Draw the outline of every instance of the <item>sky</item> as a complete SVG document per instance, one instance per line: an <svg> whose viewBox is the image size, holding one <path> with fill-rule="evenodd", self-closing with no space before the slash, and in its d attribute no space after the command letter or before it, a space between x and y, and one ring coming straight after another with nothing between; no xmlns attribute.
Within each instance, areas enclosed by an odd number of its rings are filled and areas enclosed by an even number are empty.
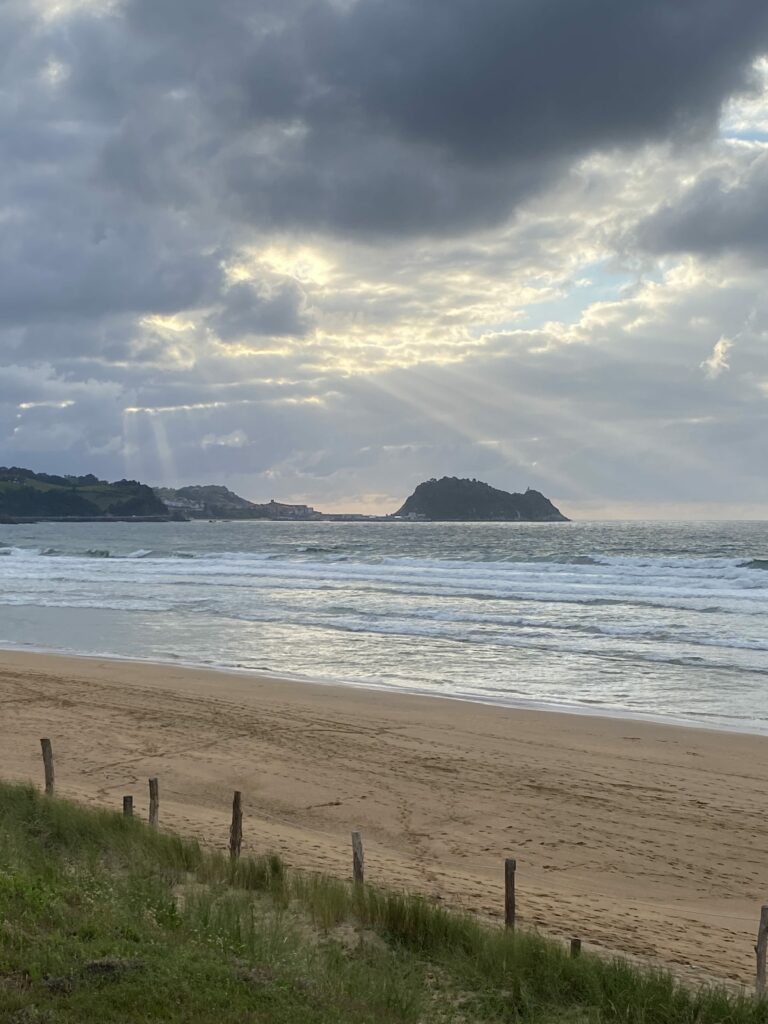
<svg viewBox="0 0 768 1024"><path fill-rule="evenodd" d="M0 462L43 471L137 478L152 484L221 483L254 500L305 501L327 511L393 511L420 480L445 475L477 477L505 490L540 489L574 518L767 518L768 496L768 5L762 0L236 0L4 0L0 4Z"/></svg>

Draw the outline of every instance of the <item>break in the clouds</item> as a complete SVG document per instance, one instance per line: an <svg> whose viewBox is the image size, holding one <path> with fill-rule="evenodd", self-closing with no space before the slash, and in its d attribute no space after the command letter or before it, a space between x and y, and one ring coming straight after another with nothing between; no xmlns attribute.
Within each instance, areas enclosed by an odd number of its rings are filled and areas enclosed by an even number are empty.
<svg viewBox="0 0 768 1024"><path fill-rule="evenodd" d="M764 286L768 197L768 8L762 0L454 0L222 0L7 0L0 8L0 459L43 469L139 476L154 482L224 482L255 498L309 499L322 507L390 507L422 477L445 473L479 476L505 487L538 486L571 511L721 507L746 513L766 507L767 303Z"/></svg>

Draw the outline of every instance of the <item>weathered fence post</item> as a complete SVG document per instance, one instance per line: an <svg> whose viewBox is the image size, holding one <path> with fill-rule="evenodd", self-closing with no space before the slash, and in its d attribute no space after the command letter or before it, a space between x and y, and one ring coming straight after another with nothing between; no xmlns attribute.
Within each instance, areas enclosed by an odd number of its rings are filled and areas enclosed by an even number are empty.
<svg viewBox="0 0 768 1024"><path fill-rule="evenodd" d="M516 919L516 904L515 885L516 859L505 859L505 927L514 931Z"/></svg>
<svg viewBox="0 0 768 1024"><path fill-rule="evenodd" d="M352 835L353 865L353 877L355 884L363 885L364 881L364 857L362 835L360 832L354 831Z"/></svg>
<svg viewBox="0 0 768 1024"><path fill-rule="evenodd" d="M240 857L242 840L242 823L243 819L242 808L242 795L240 791L235 791L233 800L232 811L232 819L230 831L230 857L234 860Z"/></svg>
<svg viewBox="0 0 768 1024"><path fill-rule="evenodd" d="M768 904L764 904L761 909L760 921L755 949L756 957L756 993L762 996L765 992L766 984L766 955L768 951Z"/></svg>
<svg viewBox="0 0 768 1024"><path fill-rule="evenodd" d="M578 958L581 954L582 947L582 943L580 938L572 938L570 941L570 954L571 958Z"/></svg>
<svg viewBox="0 0 768 1024"><path fill-rule="evenodd" d="M123 808L123 815L126 817L133 817L133 799L132 795L127 795L123 796L123 800L122 804Z"/></svg>
<svg viewBox="0 0 768 1024"><path fill-rule="evenodd" d="M45 789L45 795L52 796L54 793L54 766L51 740L47 738L42 738L41 743L42 754L44 765Z"/></svg>
<svg viewBox="0 0 768 1024"><path fill-rule="evenodd" d="M159 782L158 777L149 777L149 796L150 800L149 807L149 825L155 828L159 827Z"/></svg>

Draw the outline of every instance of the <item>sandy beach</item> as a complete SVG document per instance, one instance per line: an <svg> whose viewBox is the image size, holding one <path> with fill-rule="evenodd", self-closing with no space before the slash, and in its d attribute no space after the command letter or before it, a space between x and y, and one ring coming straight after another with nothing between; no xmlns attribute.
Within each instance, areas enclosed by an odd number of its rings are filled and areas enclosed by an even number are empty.
<svg viewBox="0 0 768 1024"><path fill-rule="evenodd" d="M664 963L689 976L749 982L754 968L752 947L761 903L768 894L768 827L764 810L768 780L768 738L606 718L506 709L448 700L170 666L0 652L0 778L41 781L40 736L54 740L58 794L117 809L124 793L134 793L138 812L146 813L148 775L160 775L162 824L215 846L226 845L232 790L244 791L246 851L277 850L293 865L347 875L351 829L364 831L367 879L416 890L498 919L502 904L503 858L517 857L520 922L558 936L578 935L588 944Z"/></svg>

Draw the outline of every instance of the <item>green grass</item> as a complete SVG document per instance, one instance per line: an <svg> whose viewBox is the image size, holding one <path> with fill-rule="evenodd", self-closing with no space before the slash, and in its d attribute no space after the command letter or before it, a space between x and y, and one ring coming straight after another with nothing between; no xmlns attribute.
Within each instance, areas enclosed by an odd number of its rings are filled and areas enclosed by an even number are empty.
<svg viewBox="0 0 768 1024"><path fill-rule="evenodd" d="M10 1024L124 1024L256 1024L390 1024L497 1022L669 1024L768 1024L768 1003L714 989L695 992L678 985L668 974L640 971L620 961L609 962L587 954L573 961L559 945L533 934L512 935L414 897L286 871L278 857L232 861L179 838L154 831L137 821L43 797L30 788L0 784L0 1022Z"/></svg>

